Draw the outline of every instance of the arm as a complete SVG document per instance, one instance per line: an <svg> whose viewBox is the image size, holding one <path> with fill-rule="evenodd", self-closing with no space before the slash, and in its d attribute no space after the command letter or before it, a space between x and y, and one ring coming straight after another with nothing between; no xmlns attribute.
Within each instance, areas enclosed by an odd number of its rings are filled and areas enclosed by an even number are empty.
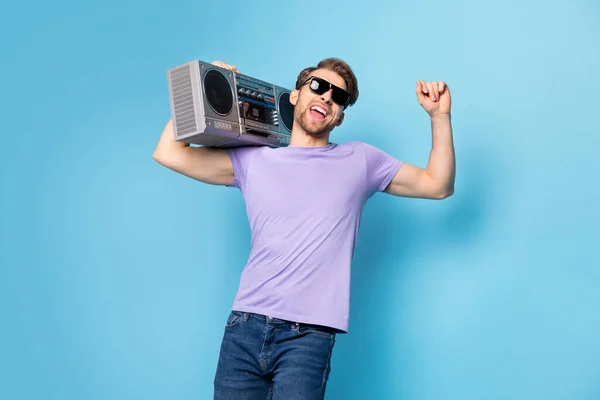
<svg viewBox="0 0 600 400"><path fill-rule="evenodd" d="M229 155L225 149L221 149L208 147L193 147L186 143L182 142L177 142L174 138L172 119L170 119L164 129L154 152L153 158L162 165L182 174L205 183L216 185L232 185L234 178L234 169ZM237 67L218 61L214 61L213 64L239 73Z"/></svg>
<svg viewBox="0 0 600 400"><path fill-rule="evenodd" d="M448 87L442 82L437 82L425 84L421 80L417 84L417 96L420 103L430 115L432 131L432 147L428 164L425 170L405 162L384 192L397 196L436 199L441 199L451 196L454 192L455 170L455 159L450 110L450 95Z"/></svg>
<svg viewBox="0 0 600 400"><path fill-rule="evenodd" d="M193 147L186 143L178 142L174 139L172 120L169 120L163 131L156 148L153 154L153 158L162 165L184 175L208 184L219 185L229 185L233 182L234 176L234 170L229 156L226 150L222 149L207 147Z"/></svg>

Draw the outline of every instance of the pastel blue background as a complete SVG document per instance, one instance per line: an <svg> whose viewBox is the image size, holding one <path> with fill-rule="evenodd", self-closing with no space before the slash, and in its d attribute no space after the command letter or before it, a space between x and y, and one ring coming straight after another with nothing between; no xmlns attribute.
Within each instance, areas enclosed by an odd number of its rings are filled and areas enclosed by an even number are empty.
<svg viewBox="0 0 600 400"><path fill-rule="evenodd" d="M350 335L338 336L328 391L328 399L495 400L588 400L600 398L600 195L599 182L600 4L596 1L521 1L317 2L216 2L120 0L91 3L69 1L21 3L5 5L0 26L2 49L2 133L0 167L0 399L25 399L210 399L223 326L249 249L249 235L243 202L238 190L199 184L158 165L151 156L169 114L166 69L193 59L227 61L253 76L291 87L300 69L333 55L349 61L359 78L361 96L332 140L364 140L405 161L425 167L430 149L429 121L413 94L416 79L447 81L452 91L457 163L456 195L442 202L375 196L365 209L353 270Z"/></svg>

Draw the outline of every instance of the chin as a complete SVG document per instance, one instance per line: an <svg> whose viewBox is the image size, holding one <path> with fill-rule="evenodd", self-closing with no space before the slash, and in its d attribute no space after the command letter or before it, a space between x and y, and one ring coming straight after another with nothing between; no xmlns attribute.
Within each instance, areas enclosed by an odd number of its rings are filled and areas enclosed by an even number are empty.
<svg viewBox="0 0 600 400"><path fill-rule="evenodd" d="M326 136L330 134L334 127L329 124L320 124L313 120L309 118L311 117L307 117L303 121L299 122L299 124L307 134L313 137L318 138Z"/></svg>
<svg viewBox="0 0 600 400"><path fill-rule="evenodd" d="M318 128L316 127L312 127L312 129L307 126L303 124L301 125L306 133L311 136L317 138L319 138L327 136L331 131L331 127L327 126Z"/></svg>

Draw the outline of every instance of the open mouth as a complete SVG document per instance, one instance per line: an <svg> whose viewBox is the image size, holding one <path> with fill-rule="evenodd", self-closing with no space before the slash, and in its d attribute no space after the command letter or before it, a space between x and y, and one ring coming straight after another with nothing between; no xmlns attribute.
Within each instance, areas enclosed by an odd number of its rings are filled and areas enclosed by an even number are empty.
<svg viewBox="0 0 600 400"><path fill-rule="evenodd" d="M324 108L318 105L313 105L310 109L310 116L314 119L318 121L324 121L327 115L327 110Z"/></svg>

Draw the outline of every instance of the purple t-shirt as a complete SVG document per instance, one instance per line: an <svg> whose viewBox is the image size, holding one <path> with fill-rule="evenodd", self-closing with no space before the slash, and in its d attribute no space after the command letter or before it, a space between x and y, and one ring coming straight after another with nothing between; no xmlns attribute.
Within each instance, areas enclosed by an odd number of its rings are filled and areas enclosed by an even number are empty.
<svg viewBox="0 0 600 400"><path fill-rule="evenodd" d="M234 310L256 313L296 322L329 326L347 333L349 316L351 260L354 252L360 219L365 202L374 194L385 189L401 167L402 162L371 145L359 141L318 147L303 147L291 146L279 148L259 147L242 147L228 150L234 169L234 180L231 186L239 188L245 200L251 233L251 253L241 276L237 294L233 306Z"/></svg>

